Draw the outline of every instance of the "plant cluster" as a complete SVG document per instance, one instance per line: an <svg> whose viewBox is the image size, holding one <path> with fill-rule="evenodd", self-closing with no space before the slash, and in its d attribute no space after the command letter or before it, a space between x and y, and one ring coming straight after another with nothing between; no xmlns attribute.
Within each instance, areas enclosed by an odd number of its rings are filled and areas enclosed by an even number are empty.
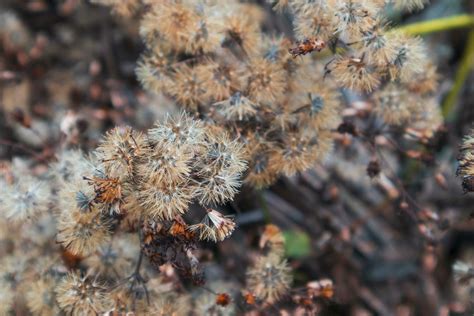
<svg viewBox="0 0 474 316"><path fill-rule="evenodd" d="M130 127L116 127L105 134L97 147L88 155L76 150L64 150L52 166L46 180L18 173L0 179L0 252L2 256L0 274L0 316L14 311L42 315L69 314L73 315L128 314L187 315L193 312L200 315L226 315L244 311L265 312L284 300L293 312L313 314L318 310L317 300L333 298L334 289L331 280L324 279L307 283L303 288L292 289L292 270L285 258L285 238L275 225L267 225L259 242L260 254L249 263L244 287L219 279L208 282L198 255L200 242L222 242L234 232L236 224L232 216L223 214L224 206L231 204L243 183L259 188L272 184L281 176L291 176L310 168L327 157L339 132L355 135L361 132L343 120L343 105L362 96L370 102L374 118L384 125L408 127L411 135L424 139L432 135L442 122L434 95L437 88L436 70L421 39L391 30L384 14L387 5L409 10L421 8L426 0L328 0L308 1L300 0L272 1L277 12L285 10L291 14L296 40L267 32L264 26L267 13L259 6L238 1L156 0L96 0L123 16L140 17L140 33L146 47L135 72L145 90L172 99L181 109L180 114L158 122L144 134ZM472 141L466 138L459 172L467 191L472 187ZM375 160L370 163L369 174L374 177L380 173L380 164ZM14 230L23 230L20 239L8 238Z"/></svg>
<svg viewBox="0 0 474 316"><path fill-rule="evenodd" d="M147 12L141 20L141 33L147 47L137 69L137 77L148 91L165 94L188 111L213 124L226 127L245 147L250 171L246 176L246 182L258 187L270 184L281 174L289 176L306 169L325 158L331 150L333 138L331 133L340 121L340 111L343 100L339 88L346 88L358 92L370 93L375 113L388 125L411 125L431 131L436 129L441 122L437 101L432 95L437 86L436 68L428 57L423 42L418 38L390 30L383 14L386 1L279 1L274 5L278 9L287 9L292 13L295 35L298 40L295 47L287 37L264 33L261 27L265 15L255 6L230 1L223 4L189 1L152 1L147 4ZM423 6L423 1L394 1L397 7L412 9ZM316 53L309 57L291 58L314 51L324 53L325 57Z"/></svg>

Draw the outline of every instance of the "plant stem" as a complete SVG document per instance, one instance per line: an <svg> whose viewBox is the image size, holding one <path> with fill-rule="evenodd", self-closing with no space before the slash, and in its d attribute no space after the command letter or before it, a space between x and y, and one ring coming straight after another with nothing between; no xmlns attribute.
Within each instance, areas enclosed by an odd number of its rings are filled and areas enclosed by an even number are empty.
<svg viewBox="0 0 474 316"><path fill-rule="evenodd" d="M260 206L263 212L265 223L267 224L271 223L270 211L269 210L267 202L264 197L263 194L263 190L259 190L256 192L257 194Z"/></svg>
<svg viewBox="0 0 474 316"><path fill-rule="evenodd" d="M467 42L465 50L461 61L457 71L454 84L451 90L444 100L442 107L442 113L444 118L449 118L456 103L458 96L461 91L468 76L470 71L474 68L474 27L469 33Z"/></svg>
<svg viewBox="0 0 474 316"><path fill-rule="evenodd" d="M444 31L459 28L467 28L474 27L474 15L466 14L461 15L457 15L443 18L435 19L427 21L414 23L394 28L390 31L398 31L413 35L420 35L427 34L435 32Z"/></svg>

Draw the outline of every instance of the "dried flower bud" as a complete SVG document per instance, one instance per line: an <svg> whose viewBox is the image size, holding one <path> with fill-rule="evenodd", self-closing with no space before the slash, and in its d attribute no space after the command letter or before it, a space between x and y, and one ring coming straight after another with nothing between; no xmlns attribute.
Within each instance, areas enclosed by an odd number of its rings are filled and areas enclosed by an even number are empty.
<svg viewBox="0 0 474 316"><path fill-rule="evenodd" d="M226 238L230 236L235 228L235 224L231 216L225 216L213 209L208 209L207 214L204 218L200 224L190 226L190 231L199 231L199 238L202 240L210 240L215 242L222 241Z"/></svg>
<svg viewBox="0 0 474 316"><path fill-rule="evenodd" d="M218 293L216 296L216 304L220 306L224 306L224 307L228 305L231 301L230 295L226 293Z"/></svg>

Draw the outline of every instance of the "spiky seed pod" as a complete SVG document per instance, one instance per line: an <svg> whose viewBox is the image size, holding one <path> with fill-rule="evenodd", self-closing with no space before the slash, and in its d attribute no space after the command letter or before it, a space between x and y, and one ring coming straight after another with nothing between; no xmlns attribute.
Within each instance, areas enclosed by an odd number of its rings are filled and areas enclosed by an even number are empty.
<svg viewBox="0 0 474 316"><path fill-rule="evenodd" d="M385 29L386 25L382 21L378 21L376 25L371 29L364 33L362 37L363 48L362 49L363 53L366 57L368 63L382 68L386 68L390 61L394 60L397 51L391 41L391 36L386 33Z"/></svg>
<svg viewBox="0 0 474 316"><path fill-rule="evenodd" d="M152 129L148 130L148 139L152 145L162 144L180 147L193 147L194 145L202 143L205 136L202 122L193 119L184 112L183 112L177 117L167 116L163 122L157 122Z"/></svg>
<svg viewBox="0 0 474 316"><path fill-rule="evenodd" d="M283 140L282 148L278 152L280 157L281 158L275 161L275 168L286 175L291 176L298 172L309 168L313 164L315 163L318 157L318 139L316 136L307 138L309 137L295 133L288 133Z"/></svg>
<svg viewBox="0 0 474 316"><path fill-rule="evenodd" d="M285 295L288 293L292 281L291 270L286 261L281 259L279 256L270 253L268 255L259 257L252 267L246 273L247 277L246 282L248 292L249 291L259 299L267 303L272 304L280 300Z"/></svg>
<svg viewBox="0 0 474 316"><path fill-rule="evenodd" d="M146 182L141 185L138 197L141 206L146 214L152 217L157 217L163 220L170 220L179 215L181 215L187 212L189 205L193 197L193 193L188 183L184 182L178 183L168 183L159 185L152 183Z"/></svg>
<svg viewBox="0 0 474 316"><path fill-rule="evenodd" d="M200 19L198 14L193 10L192 6L189 6L182 3L176 3L172 1L161 1L160 5L154 6L146 13L141 22L140 32L145 39L154 39L159 36L165 39L175 50L184 51L188 42L192 39L193 33L199 30L199 23Z"/></svg>
<svg viewBox="0 0 474 316"><path fill-rule="evenodd" d="M51 277L42 277L42 278L32 283L31 284L26 293L26 300L28 308L34 315L47 316L52 315L56 315L60 312L56 302L56 298L54 290L56 285L56 280Z"/></svg>
<svg viewBox="0 0 474 316"><path fill-rule="evenodd" d="M212 52L218 49L221 45L224 39L224 35L221 31L219 27L218 20L209 12L201 12L199 15L199 19L198 23L194 27L189 30L189 39L186 44L185 51L191 54L195 54L208 53ZM202 8L204 9L207 7L203 5Z"/></svg>
<svg viewBox="0 0 474 316"><path fill-rule="evenodd" d="M244 150L242 145L236 141L230 139L226 131L219 128L211 129L213 128L206 128L206 146L205 151L201 152L203 156L198 164L202 171L197 173L202 177L205 177L211 174L216 174L222 171L226 171L238 175L242 174L247 168L247 164L244 158Z"/></svg>
<svg viewBox="0 0 474 316"><path fill-rule="evenodd" d="M238 191L241 184L240 175L226 170L223 170L216 174L211 174L210 176L203 179L195 190L195 195L196 197L202 205L218 204L222 204L227 201L232 200L234 196Z"/></svg>
<svg viewBox="0 0 474 316"><path fill-rule="evenodd" d="M8 186L0 191L0 199L4 203L0 206L0 210L8 220L17 223L25 222L49 210L49 204L51 200L51 192L46 183L30 176L24 176L13 186Z"/></svg>
<svg viewBox="0 0 474 316"><path fill-rule="evenodd" d="M251 159L252 163L249 167L249 171L245 178L245 182L257 188L262 188L268 186L274 182L277 177L278 173L275 167L275 163L279 156L274 152L267 150L269 149L264 150L261 145L260 147L263 151L255 150Z"/></svg>
<svg viewBox="0 0 474 316"><path fill-rule="evenodd" d="M414 77L424 72L428 62L428 60L422 40L418 37L412 37L403 33L395 33L391 35L390 42L395 52L388 65L388 71L392 80L398 79L404 83L408 83L412 81Z"/></svg>
<svg viewBox="0 0 474 316"><path fill-rule="evenodd" d="M107 132L104 138L98 147L95 152L98 161L102 164L104 171L109 177L114 178L126 179L132 177L133 177L138 160L143 154L147 145L144 136L128 127L121 128L117 127Z"/></svg>
<svg viewBox="0 0 474 316"><path fill-rule="evenodd" d="M106 276L113 278L117 278L129 275L132 271L134 267L134 264L140 251L138 238L136 238L136 234L120 234L119 236L115 235L110 244L101 246L95 253L84 260L84 264L89 268L89 272L97 275Z"/></svg>
<svg viewBox="0 0 474 316"><path fill-rule="evenodd" d="M102 174L100 177L94 176L90 178L84 177L88 184L92 186L94 190L94 196L93 201L100 210L107 213L107 212L111 214L115 213L117 214L121 213L121 205L123 201L124 195L124 187L125 181L123 181L118 178L114 178L104 177ZM76 200L78 204L83 197L80 195L76 195ZM79 194L83 192L82 191L77 193Z"/></svg>
<svg viewBox="0 0 474 316"><path fill-rule="evenodd" d="M224 45L229 47L236 56L243 57L255 53L258 47L258 43L260 36L258 20L251 19L251 15L245 15L245 14L239 4L233 11L229 6L230 11L224 13L219 22L219 30L224 36Z"/></svg>
<svg viewBox="0 0 474 316"><path fill-rule="evenodd" d="M110 237L110 225L106 220L102 219L97 211L85 212L75 209L68 209L62 211L59 219L57 240L65 248L75 255L87 256L109 241Z"/></svg>
<svg viewBox="0 0 474 316"><path fill-rule="evenodd" d="M248 89L249 93L248 97L258 103L263 104L270 104L283 98L283 95L285 91L286 81L285 73L282 67L278 65L276 65L265 59L252 59L248 69L250 74L248 80Z"/></svg>
<svg viewBox="0 0 474 316"><path fill-rule="evenodd" d="M465 136L461 148L461 153L459 159L459 165L457 171L457 175L462 176L462 185L465 192L474 192L474 130L472 130L469 135Z"/></svg>
<svg viewBox="0 0 474 316"><path fill-rule="evenodd" d="M293 22L295 34L298 39L302 40L306 38L310 38L315 37L327 43L334 36L334 32L336 27L334 23L334 16L333 12L329 11L324 1L319 1L321 2L308 4L299 8L295 12L296 17Z"/></svg>
<svg viewBox="0 0 474 316"><path fill-rule="evenodd" d="M225 100L213 104L218 110L227 120L232 121L239 121L248 120L256 116L258 105L247 98L248 97L243 96L241 92L237 92Z"/></svg>
<svg viewBox="0 0 474 316"><path fill-rule="evenodd" d="M175 71L171 78L173 84L167 87L166 93L172 96L177 103L182 106L191 111L196 111L198 105L205 101L205 91L203 83L204 83L205 79L196 67L191 67L187 65L181 65L173 70Z"/></svg>
<svg viewBox="0 0 474 316"><path fill-rule="evenodd" d="M233 65L221 64L211 61L197 67L198 77L202 79L203 95L203 99L209 102L214 102L223 100L229 98L233 92L241 89L242 83L240 71Z"/></svg>
<svg viewBox="0 0 474 316"><path fill-rule="evenodd" d="M234 230L236 225L231 216L225 216L219 212L215 210L211 209L207 209L207 213L206 215L200 224L193 225L188 228L192 231L197 231L199 234L199 239L213 241L213 242L222 241L231 235Z"/></svg>
<svg viewBox="0 0 474 316"><path fill-rule="evenodd" d="M374 4L373 2L364 0L350 0L346 1L336 1L334 11L337 18L336 31L339 35L341 39L347 43L355 42L360 40L363 34L372 29L377 22L376 17L380 7Z"/></svg>
<svg viewBox="0 0 474 316"><path fill-rule="evenodd" d="M258 56L275 64L279 64L283 66L294 59L288 53L288 47L292 44L288 39L281 36L264 36L261 41Z"/></svg>
<svg viewBox="0 0 474 316"><path fill-rule="evenodd" d="M380 83L380 77L375 67L367 63L363 58L347 57L342 57L340 56L334 60L330 66L329 72L338 83L347 88L358 91L372 92Z"/></svg>
<svg viewBox="0 0 474 316"><path fill-rule="evenodd" d="M436 92L438 85L439 77L436 66L432 63L428 63L424 69L423 73L415 74L411 81L406 83L407 88L413 93L418 94L425 96L432 93Z"/></svg>
<svg viewBox="0 0 474 316"><path fill-rule="evenodd" d="M188 315L192 313L191 307L192 307L191 301L189 296L182 293L177 293L169 291L166 293L164 293L156 297L156 298L148 309L148 313L151 315L163 316L168 315Z"/></svg>
<svg viewBox="0 0 474 316"><path fill-rule="evenodd" d="M177 147L172 144L159 144L149 147L144 153L141 164L137 168L137 173L143 181L145 181L159 185L164 183L169 184L184 181L190 175L193 156L193 152L184 147Z"/></svg>
<svg viewBox="0 0 474 316"><path fill-rule="evenodd" d="M421 132L424 141L433 137L435 132L439 130L443 123L444 119L439 105L439 101L434 97L424 97L421 102L423 104L423 108L416 112L414 112L414 116L413 121L410 125L410 127Z"/></svg>
<svg viewBox="0 0 474 316"><path fill-rule="evenodd" d="M159 93L167 88L171 84L168 69L170 62L169 58L163 50L157 45L153 48L153 51L142 55L135 70L136 77L144 88L148 91L154 93Z"/></svg>
<svg viewBox="0 0 474 316"><path fill-rule="evenodd" d="M336 97L335 91L326 87L321 85L317 85L310 88L306 98L297 103L299 105L304 104L299 108L294 110L293 113L298 113L300 117L300 120L303 124L311 126L316 129L329 129L334 128L339 124L340 118L339 114L340 104Z"/></svg>
<svg viewBox="0 0 474 316"><path fill-rule="evenodd" d="M373 95L373 99L375 104L374 112L378 115L387 123L393 125L400 125L405 123L414 118L414 115L422 109L422 104L419 96L411 93L403 87L394 83L389 83L380 90L376 91Z"/></svg>
<svg viewBox="0 0 474 316"><path fill-rule="evenodd" d="M105 287L100 284L99 282L88 277L82 277L76 272L72 272L62 279L55 289L58 305L67 314L75 316L84 315L95 315L104 313L112 307L112 301L110 296L107 292Z"/></svg>

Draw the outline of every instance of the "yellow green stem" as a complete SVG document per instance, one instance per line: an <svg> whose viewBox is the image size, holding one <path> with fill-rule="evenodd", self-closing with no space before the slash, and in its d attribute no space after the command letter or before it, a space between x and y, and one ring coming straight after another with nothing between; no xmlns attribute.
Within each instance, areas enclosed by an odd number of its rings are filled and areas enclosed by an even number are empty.
<svg viewBox="0 0 474 316"><path fill-rule="evenodd" d="M450 115L455 105L459 95L468 76L470 71L474 68L474 27L469 33L466 47L461 61L457 71L454 84L451 90L447 96L442 106L442 112L444 118L448 118Z"/></svg>
<svg viewBox="0 0 474 316"><path fill-rule="evenodd" d="M400 31L408 34L415 35L420 35L460 28L467 28L474 27L474 15L464 14L462 15L457 15L449 17L436 19L431 20L422 22L414 23L394 28L393 31Z"/></svg>

